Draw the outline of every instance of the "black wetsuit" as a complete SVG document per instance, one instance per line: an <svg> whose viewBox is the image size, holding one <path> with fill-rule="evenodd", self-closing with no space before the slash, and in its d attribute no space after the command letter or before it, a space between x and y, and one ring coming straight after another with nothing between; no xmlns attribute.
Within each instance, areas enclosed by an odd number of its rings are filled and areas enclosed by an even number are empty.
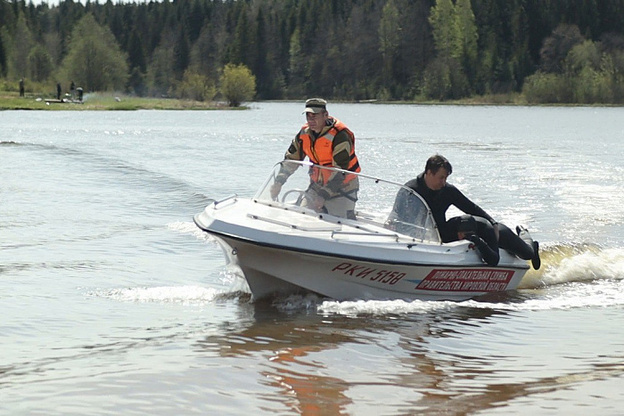
<svg viewBox="0 0 624 416"><path fill-rule="evenodd" d="M482 260L490 266L497 266L500 260L499 245L494 229L494 228L490 222L484 218L469 215L461 216L462 222L464 218L471 218L473 222L474 228L470 233L466 233L465 230L464 238L471 241L476 247L481 256Z"/></svg>
<svg viewBox="0 0 624 416"><path fill-rule="evenodd" d="M426 186L423 171L418 177L407 182L405 186L410 188L422 196L430 208L443 242L458 241L457 231L462 217L456 217L446 220L446 212L451 204L467 214L483 218L492 225L498 224L491 216L480 207L469 199L458 189L454 185L447 183L441 190L432 190ZM478 229L478 234L484 241L491 251L498 253L498 247L505 249L525 260L529 260L535 257L532 240L526 241L521 238L508 227L503 224L498 223L499 232L499 240L492 239L490 234L495 232L482 222ZM487 253L486 247L475 242L481 252L484 259L488 264L498 263L497 255Z"/></svg>
<svg viewBox="0 0 624 416"><path fill-rule="evenodd" d="M491 216L476 204L468 199L461 191L454 186L447 183L441 190L432 190L426 186L423 172L418 177L407 182L405 186L410 188L422 196L427 203L432 212L432 214L437 225L443 242L457 241L457 231L460 217L456 217L446 220L446 212L451 205L456 207L465 213L487 219L490 223L495 224L496 222Z"/></svg>

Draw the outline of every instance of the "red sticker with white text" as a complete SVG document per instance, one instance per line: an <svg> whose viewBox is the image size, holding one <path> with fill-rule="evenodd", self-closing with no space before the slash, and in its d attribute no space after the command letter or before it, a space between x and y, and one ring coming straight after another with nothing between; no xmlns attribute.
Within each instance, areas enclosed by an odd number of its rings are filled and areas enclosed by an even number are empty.
<svg viewBox="0 0 624 416"><path fill-rule="evenodd" d="M415 289L441 291L455 291L482 292L505 291L514 274L514 270L486 269L435 269L426 276L416 287Z"/></svg>

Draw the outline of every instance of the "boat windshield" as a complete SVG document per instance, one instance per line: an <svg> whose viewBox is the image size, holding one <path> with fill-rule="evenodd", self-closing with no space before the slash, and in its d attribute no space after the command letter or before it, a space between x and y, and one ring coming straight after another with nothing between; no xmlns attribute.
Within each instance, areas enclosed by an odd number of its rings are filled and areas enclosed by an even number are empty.
<svg viewBox="0 0 624 416"><path fill-rule="evenodd" d="M354 212L356 221L376 225L417 240L440 243L441 242L435 222L426 203L417 193L401 184L339 169L320 166L307 162L284 160L276 165L268 179L253 198L258 202L282 206L289 209L313 210L319 212L324 212L340 217L355 219L350 215L328 211L326 206L341 204L339 198L343 198L346 204L355 202ZM324 196L331 195L328 199L332 202L320 208L312 202L319 193Z"/></svg>

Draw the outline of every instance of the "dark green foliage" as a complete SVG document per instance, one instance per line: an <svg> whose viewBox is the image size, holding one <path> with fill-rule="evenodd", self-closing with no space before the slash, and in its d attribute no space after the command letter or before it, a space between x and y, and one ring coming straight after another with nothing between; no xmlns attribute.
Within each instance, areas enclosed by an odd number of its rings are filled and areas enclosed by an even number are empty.
<svg viewBox="0 0 624 416"><path fill-rule="evenodd" d="M72 32L71 39L68 50L58 74L64 79L73 80L86 91L107 91L114 90L119 91L127 85L129 70L125 54L115 42L114 36L108 28L98 24L92 14L86 14L76 25Z"/></svg>
<svg viewBox="0 0 624 416"><path fill-rule="evenodd" d="M6 76L6 61L7 63L6 55L3 43L2 37L0 35L0 77L2 77Z"/></svg>
<svg viewBox="0 0 624 416"><path fill-rule="evenodd" d="M564 62L568 54L574 46L580 43L584 40L577 25L572 25L562 24L557 27L549 37L545 39L543 46L540 52L541 69L546 72L553 72L560 73L564 72Z"/></svg>
<svg viewBox="0 0 624 416"><path fill-rule="evenodd" d="M200 96L207 100L213 86L221 91L220 76L227 64L244 65L256 78L256 99L301 99L312 96L352 100L368 99L405 100L420 98L447 100L466 97L477 94L524 93L529 101L540 102L624 103L624 0L221 0L95 1L61 0L58 5L40 4L14 0L0 0L0 76L12 84L22 77L42 83L70 82L62 77L86 78L75 70L84 52L72 55L71 47L79 41L71 37L79 21L88 15L112 37L105 40L120 51L114 62L127 72L108 80L91 80L116 89L122 79L126 92L137 94ZM432 10L441 13L432 19Z"/></svg>

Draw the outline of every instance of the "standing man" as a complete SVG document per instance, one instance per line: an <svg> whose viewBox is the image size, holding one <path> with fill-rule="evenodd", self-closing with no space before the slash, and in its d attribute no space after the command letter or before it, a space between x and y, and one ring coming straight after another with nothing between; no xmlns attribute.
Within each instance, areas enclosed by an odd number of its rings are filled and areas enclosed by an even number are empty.
<svg viewBox="0 0 624 416"><path fill-rule="evenodd" d="M537 241L533 241L527 230L521 227L517 227L517 234L503 224L499 224L484 210L465 196L460 190L451 184L447 183L447 178L452 172L452 166L446 158L440 155L434 155L427 160L424 172L406 183L405 186L417 192L427 203L431 211L443 242L457 241L475 233L484 240L488 247L497 253L498 247L508 250L522 259L531 261L534 270L540 269L539 245ZM467 214L477 217L474 232L470 233L465 233L464 225L471 222L465 220L466 216L454 217L446 221L446 212L451 204ZM399 194L395 203L394 211L399 218L408 218L414 215ZM494 259L490 262L484 256L484 260L493 266L499 259ZM486 235L493 230L494 239Z"/></svg>
<svg viewBox="0 0 624 416"><path fill-rule="evenodd" d="M358 159L355 153L355 136L344 123L328 114L326 100L319 98L311 98L306 101L304 112L306 116L306 122L294 138L285 155L285 160L293 160L302 161L307 157L315 165L338 168L353 172L360 172L360 167ZM337 216L355 219L355 206L359 184L357 175L345 175L341 173L323 169L313 166L310 172L310 185L306 191L304 206L308 206L318 212L324 212ZM281 168L271 189L271 195L274 200L278 196L282 186L294 171L286 164Z"/></svg>

